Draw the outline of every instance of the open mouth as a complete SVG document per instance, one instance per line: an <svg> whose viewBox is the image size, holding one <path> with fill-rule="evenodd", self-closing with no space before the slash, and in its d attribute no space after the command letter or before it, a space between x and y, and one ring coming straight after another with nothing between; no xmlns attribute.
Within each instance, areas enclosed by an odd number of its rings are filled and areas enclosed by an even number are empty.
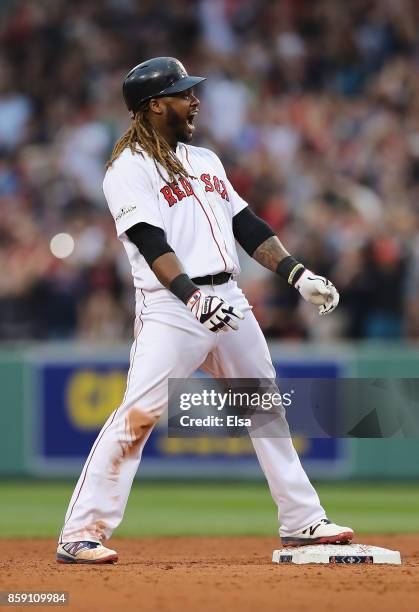
<svg viewBox="0 0 419 612"><path fill-rule="evenodd" d="M193 130L195 129L194 122L195 118L198 113L198 111L192 111L192 112L188 114L186 122L187 123L187 127L191 130Z"/></svg>

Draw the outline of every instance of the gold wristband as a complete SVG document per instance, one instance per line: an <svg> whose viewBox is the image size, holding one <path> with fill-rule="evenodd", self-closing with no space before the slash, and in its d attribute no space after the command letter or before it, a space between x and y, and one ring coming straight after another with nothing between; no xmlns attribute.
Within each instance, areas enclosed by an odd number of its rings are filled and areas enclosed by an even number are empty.
<svg viewBox="0 0 419 612"><path fill-rule="evenodd" d="M297 271L302 269L303 267L304 269L304 265L300 263L297 263L292 269L289 275L288 279L288 283L291 285L293 284L293 280Z"/></svg>

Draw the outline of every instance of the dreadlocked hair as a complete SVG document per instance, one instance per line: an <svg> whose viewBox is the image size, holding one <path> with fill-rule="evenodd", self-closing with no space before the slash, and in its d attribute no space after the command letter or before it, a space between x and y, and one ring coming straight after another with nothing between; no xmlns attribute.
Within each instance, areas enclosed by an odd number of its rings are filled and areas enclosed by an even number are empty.
<svg viewBox="0 0 419 612"><path fill-rule="evenodd" d="M110 158L106 165L107 170L120 155L124 149L128 147L133 154L138 151L137 146L139 145L153 160L160 177L166 182L172 183L177 175L187 178L189 175L181 162L177 157L165 139L161 136L148 119L146 112L148 108L148 101L133 115L131 126L116 143L114 147ZM160 167L162 167L166 170L168 177L163 176Z"/></svg>

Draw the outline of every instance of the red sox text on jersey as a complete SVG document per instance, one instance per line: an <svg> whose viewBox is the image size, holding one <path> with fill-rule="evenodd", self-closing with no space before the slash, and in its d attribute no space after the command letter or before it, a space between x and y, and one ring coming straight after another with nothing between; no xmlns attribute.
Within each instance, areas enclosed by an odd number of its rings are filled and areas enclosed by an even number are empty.
<svg viewBox="0 0 419 612"><path fill-rule="evenodd" d="M166 185L160 189L160 192L164 197L170 207L182 200L186 197L194 195L193 189L189 181L185 177L180 177L178 181L173 181L170 185ZM204 185L205 192L212 192L216 191L221 197L227 201L229 201L227 190L223 180L214 175L212 176L208 173L202 173L200 178Z"/></svg>

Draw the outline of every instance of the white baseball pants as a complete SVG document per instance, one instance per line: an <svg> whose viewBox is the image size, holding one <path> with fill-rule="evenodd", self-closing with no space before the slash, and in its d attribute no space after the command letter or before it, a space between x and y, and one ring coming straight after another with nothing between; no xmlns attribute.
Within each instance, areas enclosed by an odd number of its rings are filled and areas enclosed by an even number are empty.
<svg viewBox="0 0 419 612"><path fill-rule="evenodd" d="M155 422L167 407L167 382L169 378L188 378L201 366L219 378L254 378L275 379L275 373L265 339L246 299L233 280L221 286L202 286L204 292L218 295L243 311L246 319L238 322L239 330L215 334L209 331L195 319L184 305L168 291L149 293L139 292L134 342L131 351L126 391L122 403L110 416L100 432L87 459L69 504L60 538L61 542L87 540L99 542L108 539L122 520L132 483L140 462L143 448ZM284 537L326 516L317 494L304 471L290 437L268 438L253 437L252 441L262 469L267 479L272 496L278 507L281 526L280 533Z"/></svg>

